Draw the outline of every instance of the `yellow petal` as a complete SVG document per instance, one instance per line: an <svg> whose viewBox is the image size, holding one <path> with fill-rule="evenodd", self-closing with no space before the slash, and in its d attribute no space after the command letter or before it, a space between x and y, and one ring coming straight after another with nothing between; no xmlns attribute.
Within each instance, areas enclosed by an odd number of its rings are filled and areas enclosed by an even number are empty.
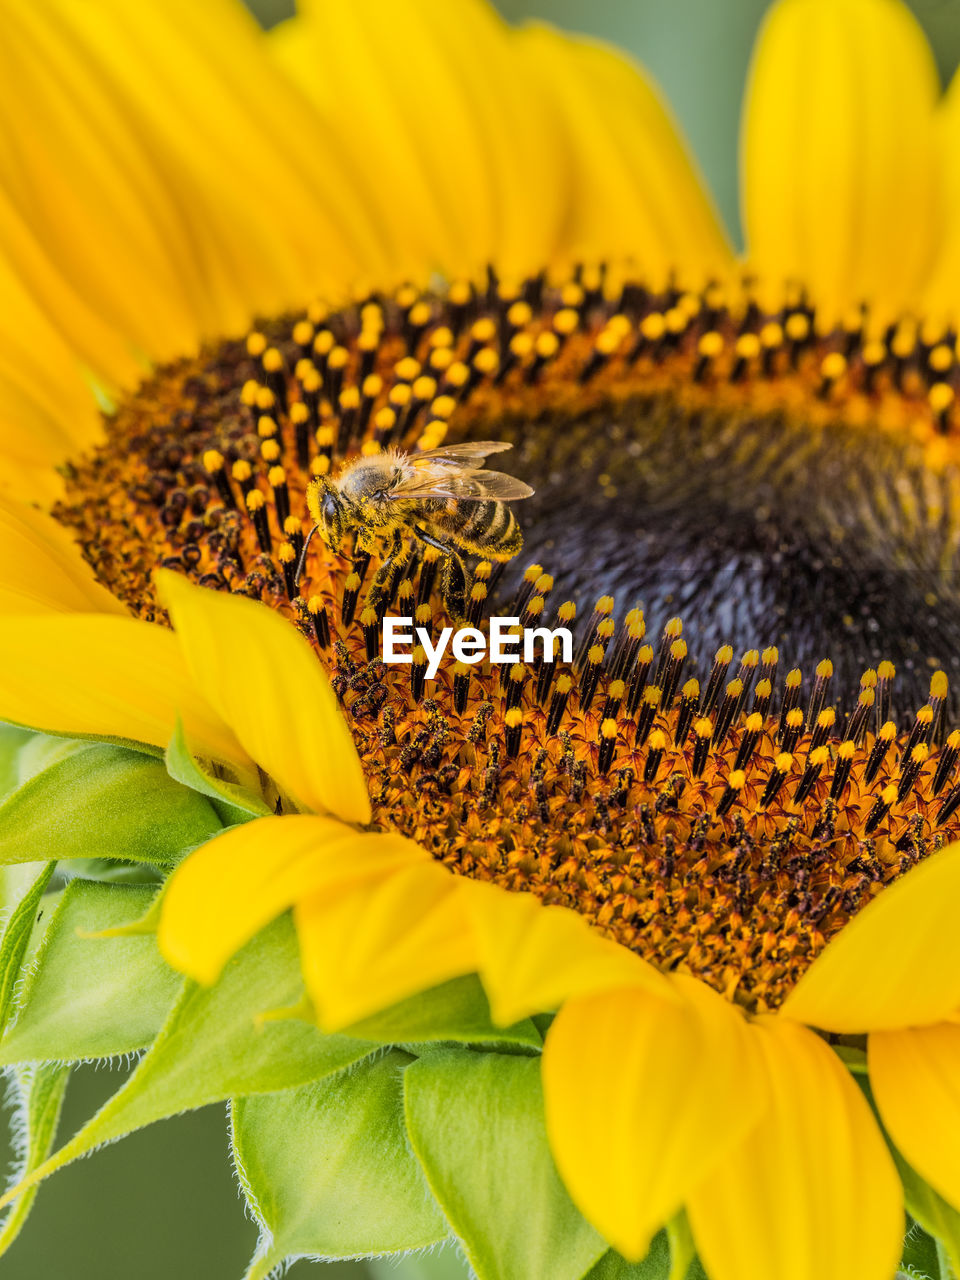
<svg viewBox="0 0 960 1280"><path fill-rule="evenodd" d="M69 612L103 613L126 616L126 610L107 590L95 582L92 571L82 558L74 541L61 525L38 509L0 497L0 616L22 613Z"/></svg>
<svg viewBox="0 0 960 1280"><path fill-rule="evenodd" d="M465 922L455 877L414 845L422 859L347 894L318 893L298 903L295 913L304 979L320 1025L327 1031L337 1031L413 995L476 969L475 945ZM399 836L367 836L368 841L398 841L410 848Z"/></svg>
<svg viewBox="0 0 960 1280"><path fill-rule="evenodd" d="M954 73L947 91L940 103L935 121L942 189L943 210L941 243L934 267L930 274L922 305L922 310L954 326L960 317L960 170L956 162L960 149L960 74Z"/></svg>
<svg viewBox="0 0 960 1280"><path fill-rule="evenodd" d="M67 347L100 382L111 387L136 381L143 375L144 361L132 350L127 337L96 311L94 306L62 272L39 240L29 220L0 181L0 255L5 260L4 274L15 277L17 296L27 295L35 299L43 314L59 336L58 345ZM22 306L14 310L12 320L25 311Z"/></svg>
<svg viewBox="0 0 960 1280"><path fill-rule="evenodd" d="M873 1033L868 1040L869 1075L874 1097L885 1126L898 1149L908 1161L937 1191L956 1207L960 1207L960 1024L942 1023L925 1027Z"/></svg>
<svg viewBox="0 0 960 1280"><path fill-rule="evenodd" d="M463 877L457 880L463 905L476 941L478 970L489 1000L494 1021L504 1026L536 1012L555 1009L568 997L620 986L643 987L667 1000L674 998L669 981L630 950L600 936L577 912L558 906L546 906L530 894L509 892L496 885Z"/></svg>
<svg viewBox="0 0 960 1280"><path fill-rule="evenodd" d="M831 323L865 300L883 321L918 301L940 234L939 183L933 121L939 89L935 64L921 29L901 0L780 0L769 12L754 52L742 127L743 211L749 261L774 301L787 278L805 284L824 322Z"/></svg>
<svg viewBox="0 0 960 1280"><path fill-rule="evenodd" d="M835 1032L854 1033L938 1022L960 1008L960 939L955 922L955 904L960 898L960 844L954 844L926 858L895 883L886 888L841 930L802 978L783 1004L782 1012L799 1021Z"/></svg>
<svg viewBox="0 0 960 1280"><path fill-rule="evenodd" d="M569 166L559 123L532 77L517 41L489 5L478 0L461 0L455 5L415 0L399 5L343 4L304 0L297 17L275 29L270 38L279 63L315 105L327 125L361 160L369 198L380 222L394 232L394 256L400 267L418 273L435 266L449 274L474 274L491 261L507 276L539 269L554 253L565 215L569 183Z"/></svg>
<svg viewBox="0 0 960 1280"><path fill-rule="evenodd" d="M723 1168L726 1154L758 1120L765 1101L761 1067L744 1019L734 1007L695 980L678 978L681 1000L664 1000L638 988L597 993L567 1001L549 1029L542 1061L547 1127L557 1166L576 1205L603 1236L629 1260L642 1258L658 1228L679 1209L690 1190L714 1167Z"/></svg>
<svg viewBox="0 0 960 1280"><path fill-rule="evenodd" d="M0 185L70 287L135 348L157 357L174 356L195 341L199 317L190 297L192 275L189 230L178 207L176 193L166 188L148 151L137 136L129 116L100 79L90 74L77 48L55 21L55 6L7 4L1 8L5 36L0 49L0 138Z"/></svg>
<svg viewBox="0 0 960 1280"><path fill-rule="evenodd" d="M187 227L197 237L196 268L223 324L239 314L299 304L319 290L340 295L359 273L393 278L385 238L373 217L357 181L365 166L363 153L351 154L337 130L331 130L271 60L265 35L238 0L140 0L104 0L78 6L73 0L56 0L51 20L69 34L86 65L115 100L116 109L130 115L164 181L183 205Z"/></svg>
<svg viewBox="0 0 960 1280"><path fill-rule="evenodd" d="M689 1197L687 1207L699 1253L711 1280L743 1280L747 1277L774 1277L778 1280L890 1280L897 1268L904 1227L901 1186L892 1161L866 1100L833 1051L815 1034L782 1018L764 1019L756 1035L766 1068L770 1103L761 1121Z"/></svg>
<svg viewBox="0 0 960 1280"><path fill-rule="evenodd" d="M81 375L77 358L22 281L17 268L0 249L0 296L4 301L0 319L0 445L4 460L14 460L20 466L50 468L50 472L80 447L95 439L100 430L100 420L91 391ZM20 490L20 498L33 499L46 495ZM0 483L7 479L4 468L0 467Z"/></svg>
<svg viewBox="0 0 960 1280"><path fill-rule="evenodd" d="M680 281L700 288L710 277L727 274L732 256L706 189L657 90L643 72L615 50L593 42L574 39L539 24L519 33L542 72L544 91L553 94L574 142L575 194L571 239L577 253L591 260L632 259L655 288L663 284L674 270Z"/></svg>
<svg viewBox="0 0 960 1280"><path fill-rule="evenodd" d="M308 644L288 620L258 602L193 586L184 577L162 570L155 575L162 600L169 611L194 680L252 758L302 807L328 812L348 822L364 824L370 821L369 799L356 748L324 670Z"/></svg>
<svg viewBox="0 0 960 1280"><path fill-rule="evenodd" d="M119 738L166 748L180 717L191 749L197 754L231 764L246 772L252 764L237 740L195 686L173 632L157 625L123 617L80 615L0 618L0 719L62 735Z"/></svg>
<svg viewBox="0 0 960 1280"><path fill-rule="evenodd" d="M429 857L413 843L395 835L361 835L335 819L311 815L262 818L231 829L194 852L172 875L164 896L157 942L168 963L204 983L214 982L228 959L253 935L290 906L312 895L320 895L330 908L344 896L349 898L359 885L368 885Z"/></svg>

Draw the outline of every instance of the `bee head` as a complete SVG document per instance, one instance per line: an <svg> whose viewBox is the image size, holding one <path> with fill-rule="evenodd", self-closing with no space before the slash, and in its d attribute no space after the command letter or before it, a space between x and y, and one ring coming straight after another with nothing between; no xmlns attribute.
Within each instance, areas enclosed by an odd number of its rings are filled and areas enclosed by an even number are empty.
<svg viewBox="0 0 960 1280"><path fill-rule="evenodd" d="M336 486L323 476L308 487L307 497L310 513L315 525L319 528L325 541L334 549L339 548L347 523L344 501Z"/></svg>

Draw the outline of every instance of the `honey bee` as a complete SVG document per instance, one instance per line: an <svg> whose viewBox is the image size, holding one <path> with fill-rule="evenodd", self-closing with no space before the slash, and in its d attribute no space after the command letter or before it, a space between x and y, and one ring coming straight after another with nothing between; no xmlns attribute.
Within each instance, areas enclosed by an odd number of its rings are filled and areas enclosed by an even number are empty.
<svg viewBox="0 0 960 1280"><path fill-rule="evenodd" d="M487 456L512 448L508 443L486 441L449 446L413 454L391 451L355 459L345 464L334 481L324 477L310 483L306 494L313 525L306 544L318 530L335 552L347 532L355 533L355 551L370 553L379 538L387 544L385 556L371 586L371 603L379 605L407 536L413 536L444 556L441 587L448 611L455 620L462 617L465 603L466 573L460 551L504 562L513 558L522 548L522 534L515 516L504 503L532 496L533 488L508 474L483 470ZM305 545L299 568L301 573L307 556Z"/></svg>

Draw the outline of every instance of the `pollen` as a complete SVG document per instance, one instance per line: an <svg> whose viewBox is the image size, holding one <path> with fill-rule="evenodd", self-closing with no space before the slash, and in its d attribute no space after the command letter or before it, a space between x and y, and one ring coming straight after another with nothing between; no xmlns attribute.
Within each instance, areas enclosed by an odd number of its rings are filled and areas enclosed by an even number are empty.
<svg viewBox="0 0 960 1280"><path fill-rule="evenodd" d="M451 870L577 910L600 931L666 970L693 973L750 1010L774 1010L833 935L879 891L960 833L959 653L960 435L955 398L960 379L953 337L907 321L877 337L860 311L824 333L813 306L795 289L777 314L764 314L747 289L652 292L592 266L560 280L457 282L438 295L407 285L340 309L318 302L158 371L105 420L105 444L71 463L57 517L73 532L100 581L138 617L165 624L150 576L162 564L209 588L260 599L301 631L330 677L357 746L371 793L375 828L409 835ZM469 562L461 619L445 614L446 556L407 529L399 553L311 536L322 517L322 487L347 459L472 441L495 439L514 446L508 470L534 487L534 497L513 507L526 547L513 563ZM491 615L574 632L572 658L441 663L433 680L424 644L404 667L381 660L385 614L413 617L429 639L450 625L487 629Z"/></svg>

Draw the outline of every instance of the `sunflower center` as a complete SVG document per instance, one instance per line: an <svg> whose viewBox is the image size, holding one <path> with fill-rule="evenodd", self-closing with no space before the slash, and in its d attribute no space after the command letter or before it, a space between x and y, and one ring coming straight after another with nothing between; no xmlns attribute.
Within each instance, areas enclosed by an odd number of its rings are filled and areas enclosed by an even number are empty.
<svg viewBox="0 0 960 1280"><path fill-rule="evenodd" d="M331 314L318 305L158 372L106 422L107 443L71 467L58 518L74 530L99 579L140 616L162 620L149 575L161 563L213 588L253 595L286 614L313 643L339 694L366 771L378 826L410 834L453 870L576 908L600 929L662 967L686 969L750 1008L773 1009L835 932L880 888L958 833L960 732L948 734L948 672L956 665L960 615L955 563L960 506L953 337L902 326L868 342L860 318L824 337L801 299L771 317L718 291L651 297L642 287L588 274L554 284L542 279L422 296L407 287ZM504 469L535 487L535 496L513 506L527 546L511 561L494 535L495 503L452 504L440 547L417 532L432 528L430 509L411 507L390 526L353 524L338 547L310 534L307 487L320 480L335 494L344 462L485 440L514 445ZM405 667L381 660L384 615L409 616L432 643L445 625L487 627L492 613L577 632L572 661L469 665L448 655L431 679L423 644ZM466 570L457 618L448 617L455 550Z"/></svg>

